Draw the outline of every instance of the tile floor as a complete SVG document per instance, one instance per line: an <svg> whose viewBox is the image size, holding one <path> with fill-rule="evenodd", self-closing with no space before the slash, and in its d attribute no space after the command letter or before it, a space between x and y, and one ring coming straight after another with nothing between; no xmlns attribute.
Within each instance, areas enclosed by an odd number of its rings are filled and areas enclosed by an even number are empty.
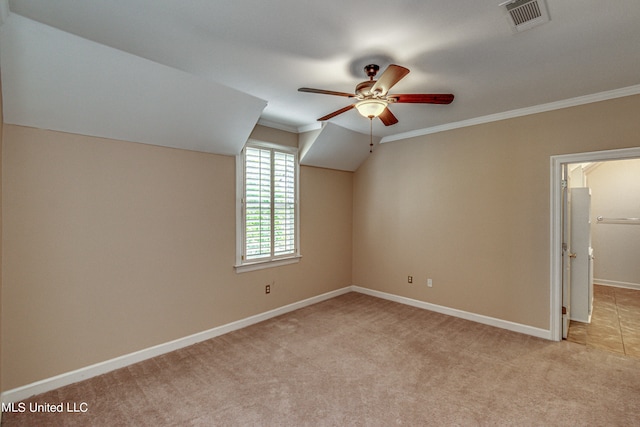
<svg viewBox="0 0 640 427"><path fill-rule="evenodd" d="M633 357L640 358L640 290L634 290L598 285L594 285L594 297L591 324L571 321L567 340L585 345L589 347L605 350Z"/></svg>

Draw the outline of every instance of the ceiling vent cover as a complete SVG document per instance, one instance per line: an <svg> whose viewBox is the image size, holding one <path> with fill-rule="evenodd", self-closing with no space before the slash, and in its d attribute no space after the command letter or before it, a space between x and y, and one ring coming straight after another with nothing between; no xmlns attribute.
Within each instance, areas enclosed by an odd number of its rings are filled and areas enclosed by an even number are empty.
<svg viewBox="0 0 640 427"><path fill-rule="evenodd" d="M510 0L499 5L505 10L509 22L512 28L513 32L521 32L542 24L547 23L550 19L545 0Z"/></svg>

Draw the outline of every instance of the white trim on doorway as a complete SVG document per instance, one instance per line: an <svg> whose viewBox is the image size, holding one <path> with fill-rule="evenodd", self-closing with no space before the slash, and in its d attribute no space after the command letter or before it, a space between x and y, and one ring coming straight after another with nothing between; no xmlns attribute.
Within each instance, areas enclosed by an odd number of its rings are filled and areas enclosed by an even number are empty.
<svg viewBox="0 0 640 427"><path fill-rule="evenodd" d="M609 150L603 151L579 153L551 156L550 203L550 327L551 339L559 342L562 338L562 332L561 328L562 322L562 236L561 222L562 208L562 197L561 184L562 176L561 169L563 164L576 163L581 163L640 158L640 146L630 148Z"/></svg>

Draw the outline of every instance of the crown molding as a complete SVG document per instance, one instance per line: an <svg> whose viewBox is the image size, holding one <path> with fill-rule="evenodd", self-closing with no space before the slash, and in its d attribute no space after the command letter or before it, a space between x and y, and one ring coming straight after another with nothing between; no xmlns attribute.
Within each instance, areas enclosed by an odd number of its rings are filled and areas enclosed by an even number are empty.
<svg viewBox="0 0 640 427"><path fill-rule="evenodd" d="M280 123L273 121L260 118L256 124L271 128L289 132L294 133L299 133L299 131L297 127Z"/></svg>
<svg viewBox="0 0 640 427"><path fill-rule="evenodd" d="M387 136L381 139L380 143L384 143L402 140L411 138L455 129L524 116L566 108L597 102L628 96L640 94L640 85L635 85L627 87L568 99L509 111L436 126Z"/></svg>
<svg viewBox="0 0 640 427"><path fill-rule="evenodd" d="M303 133L316 130L322 129L324 123L318 122L314 123L312 123L308 125L301 126L297 128L298 133Z"/></svg>

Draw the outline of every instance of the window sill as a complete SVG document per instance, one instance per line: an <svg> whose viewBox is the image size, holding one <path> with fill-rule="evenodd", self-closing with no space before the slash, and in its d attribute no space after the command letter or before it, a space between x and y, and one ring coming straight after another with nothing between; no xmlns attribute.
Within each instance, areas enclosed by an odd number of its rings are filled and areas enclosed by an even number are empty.
<svg viewBox="0 0 640 427"><path fill-rule="evenodd" d="M242 273L286 265L298 263L302 257L301 255L295 255L295 256L284 258L280 258L272 260L266 260L246 263L234 266L236 273Z"/></svg>

